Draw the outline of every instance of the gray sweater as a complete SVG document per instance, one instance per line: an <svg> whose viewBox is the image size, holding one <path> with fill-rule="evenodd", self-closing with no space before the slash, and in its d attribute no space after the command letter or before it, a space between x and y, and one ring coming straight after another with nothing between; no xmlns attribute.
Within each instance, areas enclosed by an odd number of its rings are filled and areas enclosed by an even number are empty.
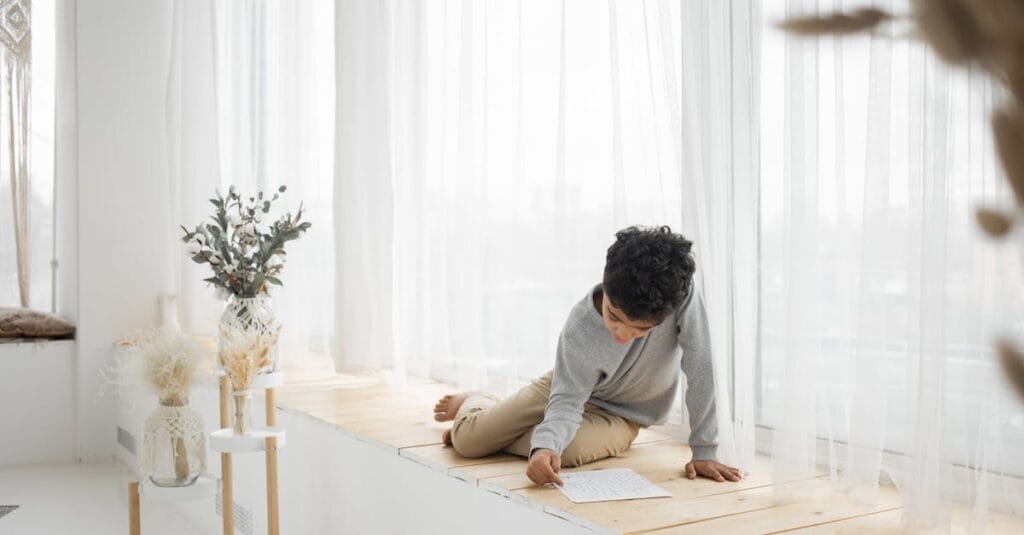
<svg viewBox="0 0 1024 535"><path fill-rule="evenodd" d="M571 311L559 339L550 395L543 422L533 432L531 449L546 448L561 453L574 437L580 424L584 405L588 401L609 411L645 426L663 423L671 410L681 371L686 374L688 384L685 399L690 418L690 446L695 460L715 459L717 434L712 359L706 314L702 298L695 287L679 309L646 334L624 345L617 344L605 326L601 314L595 307L593 297L601 289L598 284Z"/></svg>

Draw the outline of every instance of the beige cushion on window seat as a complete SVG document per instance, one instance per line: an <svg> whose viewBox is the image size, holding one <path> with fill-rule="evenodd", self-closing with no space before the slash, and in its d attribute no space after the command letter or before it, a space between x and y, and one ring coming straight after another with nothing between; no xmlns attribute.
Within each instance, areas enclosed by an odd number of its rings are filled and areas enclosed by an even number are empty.
<svg viewBox="0 0 1024 535"><path fill-rule="evenodd" d="M71 323L53 314L22 308L0 308L0 338L68 338L73 337L76 327Z"/></svg>

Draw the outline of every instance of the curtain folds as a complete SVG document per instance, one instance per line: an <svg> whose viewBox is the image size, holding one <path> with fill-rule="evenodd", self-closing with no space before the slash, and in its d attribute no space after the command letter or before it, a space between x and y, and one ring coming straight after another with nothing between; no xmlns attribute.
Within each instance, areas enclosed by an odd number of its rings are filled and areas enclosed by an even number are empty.
<svg viewBox="0 0 1024 535"><path fill-rule="evenodd" d="M715 359L717 404L720 408L720 456L726 461L748 468L753 460L758 329L757 291L759 172L759 150L757 65L760 30L758 8L747 1L686 3L682 13L682 96L681 129L682 167L680 175L684 232L696 241L695 248L711 325Z"/></svg>
<svg viewBox="0 0 1024 535"><path fill-rule="evenodd" d="M180 248L181 224L191 227L207 216L209 204L206 200L220 184L217 111L218 107L214 47L215 30L212 4L180 1L174 4L171 51L166 88L166 109L168 169L167 182L162 192L168 200L163 217L166 234L160 238L169 244L164 253L166 270L161 294L179 294L179 315L183 326L203 332L213 333L220 310L211 290L201 281L208 276L202 268L189 260Z"/></svg>
<svg viewBox="0 0 1024 535"><path fill-rule="evenodd" d="M958 500L972 505L971 527L981 529L987 506L1022 510L1018 479L1024 472L1019 453L1024 412L1001 378L991 346L997 330L1021 333L1022 280L1020 262L1011 249L990 244L976 229L972 210L980 203L1011 202L995 163L987 121L999 94L978 72L950 70L919 42L884 35L816 40L792 38L767 28L762 42L759 109L761 137L760 282L761 335L758 424L772 430L770 447L778 480L809 477L820 464L829 467L836 483L853 495L869 501L876 497L879 477L893 480L904 495L907 526L949 528L951 504ZM832 1L765 0L765 20L836 9ZM877 7L896 13L909 11L906 1L876 2Z"/></svg>
<svg viewBox="0 0 1024 535"><path fill-rule="evenodd" d="M333 210L337 220L335 239L337 267L334 273L335 301L339 312L333 323L337 344L334 350L336 368L340 371L363 371L395 366L394 343L394 254L395 174L400 169L416 167L417 162L397 159L396 118L407 107L395 95L409 95L416 87L402 88L401 80L409 73L396 71L400 61L405 60L404 66L416 68L417 34L396 31L397 15L394 3L338 0L335 14L335 46L336 54L335 161ZM411 2L409 11L416 9Z"/></svg>

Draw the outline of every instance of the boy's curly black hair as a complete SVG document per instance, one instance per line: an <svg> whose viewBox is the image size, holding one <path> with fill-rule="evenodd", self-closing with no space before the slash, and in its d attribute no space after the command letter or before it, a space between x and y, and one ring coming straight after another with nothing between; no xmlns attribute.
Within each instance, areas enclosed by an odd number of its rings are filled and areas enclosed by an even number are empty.
<svg viewBox="0 0 1024 535"><path fill-rule="evenodd" d="M696 265L691 253L692 243L681 235L672 232L668 226L654 227L631 226L616 233L616 241L608 248L603 283L603 291L613 304L631 319L655 323L659 323L681 305L691 290Z"/></svg>

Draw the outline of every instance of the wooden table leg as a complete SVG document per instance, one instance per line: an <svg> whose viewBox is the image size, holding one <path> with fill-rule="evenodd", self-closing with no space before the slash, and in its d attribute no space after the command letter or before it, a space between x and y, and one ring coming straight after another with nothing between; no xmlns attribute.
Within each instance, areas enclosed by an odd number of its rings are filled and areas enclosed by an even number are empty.
<svg viewBox="0 0 1024 535"><path fill-rule="evenodd" d="M276 426L275 388L270 388L265 391L266 405L266 427L272 427Z"/></svg>
<svg viewBox="0 0 1024 535"><path fill-rule="evenodd" d="M141 535L140 507L139 488L139 481L130 481L128 488L129 512L129 531L130 535Z"/></svg>
<svg viewBox="0 0 1024 535"><path fill-rule="evenodd" d="M278 490L278 476L277 437L271 437L266 438L266 471L267 493L268 535L280 535L279 527Z"/></svg>
<svg viewBox="0 0 1024 535"><path fill-rule="evenodd" d="M230 453L221 453L221 478L223 535L233 535L233 492L232 469L232 461ZM220 380L220 428L230 428L229 411L230 382L226 376L222 376Z"/></svg>

